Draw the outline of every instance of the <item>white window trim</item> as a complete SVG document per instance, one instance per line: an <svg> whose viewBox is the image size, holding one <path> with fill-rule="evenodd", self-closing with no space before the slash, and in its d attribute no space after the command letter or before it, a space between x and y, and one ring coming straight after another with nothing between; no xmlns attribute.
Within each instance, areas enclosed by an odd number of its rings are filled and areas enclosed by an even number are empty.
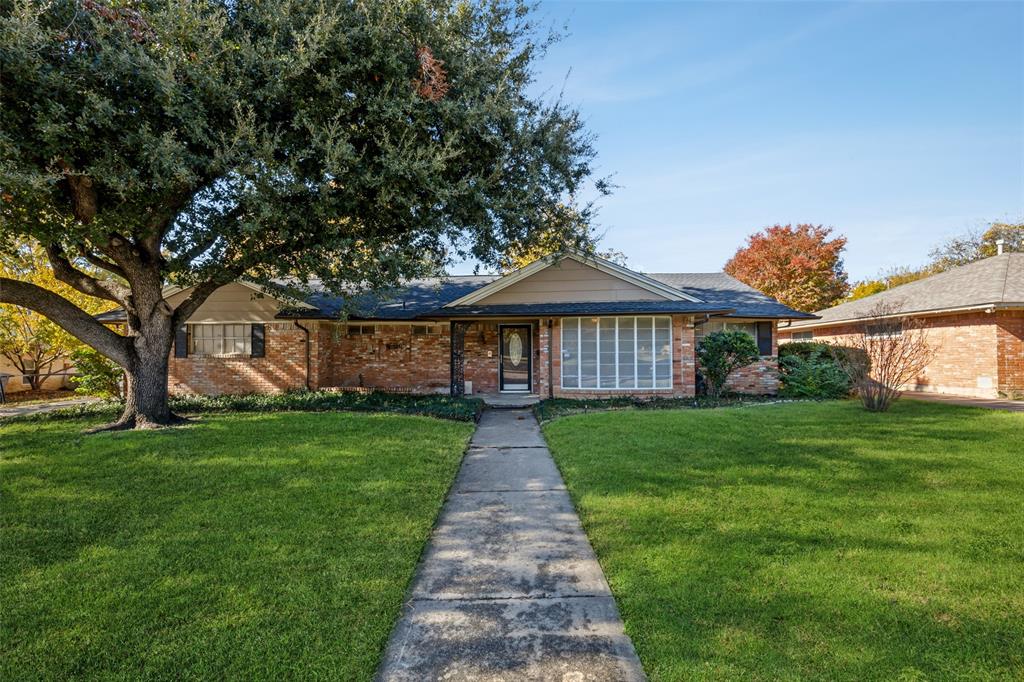
<svg viewBox="0 0 1024 682"><path fill-rule="evenodd" d="M263 323L249 321L243 322L216 322L186 322L187 337L188 357L193 358L252 358L252 353L251 343L252 335L252 324L261 324ZM241 325L248 328L248 333L242 337L229 337L232 338L242 338L247 339L245 343L249 348L248 352L238 353L227 353L215 354L196 352L194 343L193 328L198 327L220 326L223 327L230 325Z"/></svg>
<svg viewBox="0 0 1024 682"><path fill-rule="evenodd" d="M560 342L559 347L559 354L564 353L565 319L576 319L577 351L576 367L577 387L566 387L564 383L565 371L559 370L559 385L562 391L570 391L615 393L628 392L672 392L674 388L674 358L675 350L674 327L671 315L651 315L623 316L598 316L595 331L597 341L596 345L597 371L596 377L597 387L582 387L582 327L581 320L596 316L583 316L572 318L562 318L559 325ZM639 384L638 341L638 319L650 319L652 350L651 375L652 387L619 387L619 319L633 319L633 342L634 384ZM616 388L600 388L600 321L609 317L615 318L616 374ZM656 329L656 322L658 318L668 319L669 345L669 385L665 387L657 387L657 355L655 347Z"/></svg>

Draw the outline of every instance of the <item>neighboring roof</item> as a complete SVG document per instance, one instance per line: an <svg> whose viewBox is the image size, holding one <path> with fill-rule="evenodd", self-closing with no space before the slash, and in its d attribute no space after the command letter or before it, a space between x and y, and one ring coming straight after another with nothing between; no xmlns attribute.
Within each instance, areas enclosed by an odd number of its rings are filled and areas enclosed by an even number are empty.
<svg viewBox="0 0 1024 682"><path fill-rule="evenodd" d="M981 260L890 289L867 297L835 306L817 313L819 320L793 323L792 328L827 326L869 317L876 306L899 307L899 313L931 314L976 309L1024 306L1024 253L1008 253Z"/></svg>
<svg viewBox="0 0 1024 682"><path fill-rule="evenodd" d="M756 290L724 272L713 272L709 273L650 273L649 277L676 288L687 291L701 301L714 306L733 308L732 317L759 317L793 319L813 319L815 315L797 311Z"/></svg>

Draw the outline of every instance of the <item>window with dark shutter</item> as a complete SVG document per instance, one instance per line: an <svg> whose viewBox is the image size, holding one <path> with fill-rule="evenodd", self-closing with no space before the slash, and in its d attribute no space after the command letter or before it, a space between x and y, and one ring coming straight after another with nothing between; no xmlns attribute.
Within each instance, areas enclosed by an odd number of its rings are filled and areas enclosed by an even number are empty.
<svg viewBox="0 0 1024 682"><path fill-rule="evenodd" d="M181 325L183 326L176 331L174 341L174 358L184 358L188 357L188 333L186 325Z"/></svg>
<svg viewBox="0 0 1024 682"><path fill-rule="evenodd" d="M772 354L772 344L773 324L770 322L757 322L757 335L758 351L761 356L768 356Z"/></svg>
<svg viewBox="0 0 1024 682"><path fill-rule="evenodd" d="M251 357L256 358L265 356L265 324L251 324Z"/></svg>

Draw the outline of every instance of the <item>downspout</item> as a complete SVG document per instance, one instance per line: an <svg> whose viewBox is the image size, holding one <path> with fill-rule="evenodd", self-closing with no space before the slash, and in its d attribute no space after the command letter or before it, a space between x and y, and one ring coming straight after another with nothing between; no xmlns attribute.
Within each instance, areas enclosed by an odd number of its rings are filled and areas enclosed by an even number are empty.
<svg viewBox="0 0 1024 682"><path fill-rule="evenodd" d="M553 399L553 385L554 379L553 374L553 322L551 318L548 318L547 322L548 332L548 342L549 346L548 351L548 398Z"/></svg>
<svg viewBox="0 0 1024 682"><path fill-rule="evenodd" d="M310 330L307 328L302 326L297 320L293 320L293 324L298 328L304 332L305 338L305 363L306 367L305 374L305 382L306 390L311 391L312 389L310 381L311 365L310 336Z"/></svg>

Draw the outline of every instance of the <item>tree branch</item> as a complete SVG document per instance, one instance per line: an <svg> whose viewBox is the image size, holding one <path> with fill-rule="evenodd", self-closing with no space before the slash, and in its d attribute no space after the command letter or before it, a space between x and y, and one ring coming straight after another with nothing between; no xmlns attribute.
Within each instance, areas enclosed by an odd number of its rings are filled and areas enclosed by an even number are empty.
<svg viewBox="0 0 1024 682"><path fill-rule="evenodd" d="M105 282L88 275L74 267L59 247L51 244L45 247L52 268L56 278L79 291L88 295L125 305L131 293L126 287L112 282Z"/></svg>
<svg viewBox="0 0 1024 682"><path fill-rule="evenodd" d="M89 250L84 244L79 244L77 247L80 254L85 260L94 266L112 273L126 279L125 271L118 265L105 259Z"/></svg>
<svg viewBox="0 0 1024 682"><path fill-rule="evenodd" d="M44 315L66 331L120 365L128 366L131 356L131 348L128 340L112 331L94 318L60 295L31 283L0 277L0 302L24 307Z"/></svg>
<svg viewBox="0 0 1024 682"><path fill-rule="evenodd" d="M179 329L214 291L233 280L234 276L213 278L195 286L189 296L174 309L172 324L175 330Z"/></svg>

